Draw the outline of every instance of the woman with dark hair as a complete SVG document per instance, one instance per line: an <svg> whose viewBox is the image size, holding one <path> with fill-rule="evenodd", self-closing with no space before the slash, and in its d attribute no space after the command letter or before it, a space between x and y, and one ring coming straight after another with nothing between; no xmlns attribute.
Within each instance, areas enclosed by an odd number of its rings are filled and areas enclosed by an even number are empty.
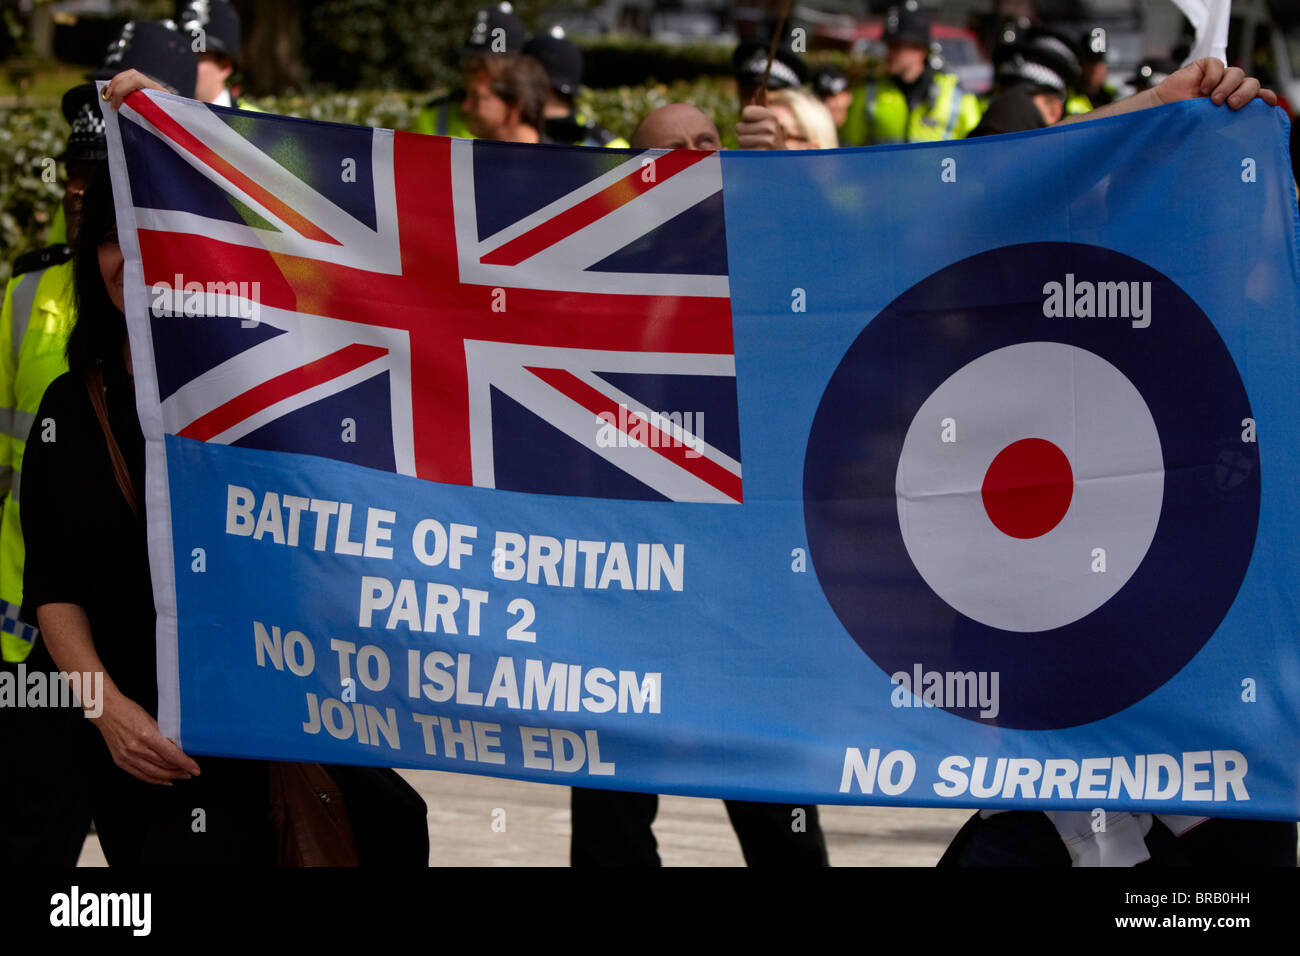
<svg viewBox="0 0 1300 956"><path fill-rule="evenodd" d="M81 698L88 721L79 721L72 752L58 755L83 770L100 842L110 865L161 866L383 865L424 867L428 861L427 807L416 791L393 771L385 769L283 764L205 756L197 763L159 730L155 619L145 517L145 442L136 412L131 354L124 311L124 255L118 242L111 179L103 173L86 192L74 264L77 320L67 345L69 371L52 382L42 399L24 462L22 527L27 551L23 612L38 622L48 654L60 670L102 680L102 691ZM116 108L135 90L162 88L145 75L131 69L115 76L99 93Z"/></svg>
<svg viewBox="0 0 1300 956"><path fill-rule="evenodd" d="M86 731L78 759L85 760L93 813L102 846L110 865L273 865L275 842L268 811L266 763L204 757L202 767L158 731L154 607L148 559L143 495L145 446L135 407L131 359L123 308L124 256L118 243L110 180L104 174L87 190L74 268L78 318L67 347L69 372L52 382L42 401L24 463L22 526L28 552L24 580L24 611L37 621L50 654L62 672L102 675L103 687L95 702L81 701L100 737Z"/></svg>

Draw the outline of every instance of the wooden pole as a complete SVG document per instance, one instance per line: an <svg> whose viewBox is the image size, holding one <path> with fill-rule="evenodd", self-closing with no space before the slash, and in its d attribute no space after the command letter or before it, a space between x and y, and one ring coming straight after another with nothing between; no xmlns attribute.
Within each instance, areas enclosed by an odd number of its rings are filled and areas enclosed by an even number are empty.
<svg viewBox="0 0 1300 956"><path fill-rule="evenodd" d="M770 43L769 53L760 85L755 95L755 103L760 106L766 106L766 96L771 68L794 0L783 0L780 15Z"/></svg>

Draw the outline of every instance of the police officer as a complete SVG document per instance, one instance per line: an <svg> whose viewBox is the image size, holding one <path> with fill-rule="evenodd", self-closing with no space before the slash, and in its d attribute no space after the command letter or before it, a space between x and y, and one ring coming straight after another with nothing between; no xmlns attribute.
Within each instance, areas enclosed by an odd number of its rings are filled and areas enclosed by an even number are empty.
<svg viewBox="0 0 1300 956"><path fill-rule="evenodd" d="M513 15L511 4L504 2L495 7L483 8L477 11L468 41L461 51L462 64L471 57L522 53L526 32L522 21ZM411 128L414 132L466 138L473 137L461 105L466 97L466 90L460 89L427 104L417 116Z"/></svg>
<svg viewBox="0 0 1300 956"><path fill-rule="evenodd" d="M989 114L994 113L994 107L1010 95L1031 100L1041 118L1043 127L1054 124L1069 114L1072 91L1079 89L1080 77L1077 58L1056 37L1030 31L1011 42L1001 44L994 50L995 84L998 95L989 106ZM1004 130L983 128L981 132L1000 132Z"/></svg>
<svg viewBox="0 0 1300 956"><path fill-rule="evenodd" d="M131 21L125 24L118 39L110 45L102 64L86 76L91 80L107 80L124 71L134 69L151 77L172 91L186 97L195 98L198 81L198 57L192 49L190 35L181 33L172 20L156 21Z"/></svg>
<svg viewBox="0 0 1300 956"><path fill-rule="evenodd" d="M256 112L262 111L231 92L229 82L238 69L241 58L241 24L239 14L228 0L182 0L177 6L176 20L182 33L191 39L191 47L198 56L198 76L195 98L204 102Z"/></svg>
<svg viewBox="0 0 1300 956"><path fill-rule="evenodd" d="M812 90L819 100L827 107L837 128L842 127L846 122L849 108L852 102L852 92L847 78L841 70L834 66L828 65L819 68L813 72L811 83Z"/></svg>
<svg viewBox="0 0 1300 956"><path fill-rule="evenodd" d="M92 84L84 84L65 93L61 108L72 129L65 151L57 158L65 164L67 175L62 205L68 240L18 256L0 310L0 416L5 432L0 438L0 476L3 480L3 509L0 513L0 597L4 615L0 624L0 650L5 661L21 662L29 655L37 632L17 616L22 597L23 543L19 515L22 458L44 388L67 368L63 352L74 318L72 259L82 195L107 156L103 121Z"/></svg>
<svg viewBox="0 0 1300 956"><path fill-rule="evenodd" d="M37 630L19 618L24 550L18 511L24 450L46 385L67 369L64 348L74 317L72 245L61 243L18 256L0 308L0 474L3 478L3 509L0 513L0 595L3 599L0 644L5 669L13 679L31 670L49 674L57 669L36 642ZM80 719L71 712L0 707L0 735L7 769L0 793L0 866L75 866L90 822L89 806L74 759ZM76 242L83 192L104 165L108 153L94 86L86 83L65 93L61 108L72 129L65 151L57 157L67 172L63 201L68 241Z"/></svg>
<svg viewBox="0 0 1300 956"><path fill-rule="evenodd" d="M771 91L798 88L809 81L809 70L801 56L794 51L788 40L783 40L778 46L769 71L767 67L771 41L750 40L739 44L733 54L733 73L737 83L740 109L756 104L756 99L765 71L767 72L767 89Z"/></svg>
<svg viewBox="0 0 1300 956"><path fill-rule="evenodd" d="M550 83L550 92L545 109L545 134L552 142L593 147L628 148L628 142L605 129L577 110L575 99L579 91L583 70L582 54L578 47L563 37L563 29L556 27L547 35L535 36L524 45L523 52L539 61L546 70Z"/></svg>
<svg viewBox="0 0 1300 956"><path fill-rule="evenodd" d="M173 46L172 57L180 55L181 38L174 21L132 21L125 24L119 36L108 48L103 66L95 71L86 75L87 79L108 79L123 69L134 68L122 64L129 48L136 50L131 55L133 61L154 63L156 68L162 68L159 52L163 46ZM68 241L64 211L62 205L56 209L47 238L48 244L59 245ZM174 84L167 83L175 91L187 96L193 95L189 89L176 89ZM256 109L244 104L244 109Z"/></svg>
<svg viewBox="0 0 1300 956"><path fill-rule="evenodd" d="M1062 72L1067 84L1065 110L1067 116L1081 115L1095 108L1083 90L1083 71L1079 51L1075 44L1074 38L1060 31L1043 27L1035 27L1025 32L1024 39L1030 46L1055 53L1067 65Z"/></svg>
<svg viewBox="0 0 1300 956"><path fill-rule="evenodd" d="M0 314L0 416L6 424L0 446L0 474L8 478L0 488L5 494L0 521L0 599L3 603L0 643L5 661L22 661L30 651L34 630L16 618L22 595L23 542L19 518L22 458L32 421L48 383L66 370L64 347L73 322L71 246L60 243L23 255L16 260ZM109 78L125 69L138 69L184 95L194 95L197 78L197 60L184 37L173 27L157 20L126 23L120 37L109 49L104 64L90 75L93 79ZM62 157L68 173L62 207L69 242L75 242L82 193L107 156L103 122L92 83L69 89L61 105L72 132Z"/></svg>
<svg viewBox="0 0 1300 956"><path fill-rule="evenodd" d="M915 0L909 0L904 5L892 8L887 13L883 35L886 45L886 72L855 88L846 121L839 131L840 145L849 146L946 140L965 137L980 120L980 106L976 97L960 85L957 75L938 70L930 59L931 25L929 17L920 11Z"/></svg>
<svg viewBox="0 0 1300 956"><path fill-rule="evenodd" d="M1081 38L1079 59L1082 73L1081 92L1088 100L1093 109L1113 102L1118 95L1114 86L1108 83L1107 44L1106 30L1097 26Z"/></svg>

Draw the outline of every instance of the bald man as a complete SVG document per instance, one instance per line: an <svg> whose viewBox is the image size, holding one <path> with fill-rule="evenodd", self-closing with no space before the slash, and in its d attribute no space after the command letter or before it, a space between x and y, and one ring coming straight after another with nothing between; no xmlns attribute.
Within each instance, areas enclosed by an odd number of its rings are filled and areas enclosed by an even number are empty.
<svg viewBox="0 0 1300 956"><path fill-rule="evenodd" d="M571 797L571 863L575 866L598 867L659 866L661 862L652 828L658 809L658 795L574 787ZM813 867L828 865L827 851L816 806L726 800L725 805L747 864L752 866ZM722 141L713 121L695 106L674 103L649 112L630 138L633 149L679 149L718 150Z"/></svg>
<svg viewBox="0 0 1300 956"><path fill-rule="evenodd" d="M631 144L634 148L688 148L708 150L721 148L721 138L715 125L710 118L696 107L686 104L671 104L652 111L644 118L632 137ZM744 108L737 126L738 146L742 149L784 149L784 133L779 121L772 111L764 107L750 105Z"/></svg>
<svg viewBox="0 0 1300 956"><path fill-rule="evenodd" d="M686 148L704 150L715 150L721 147L720 135L713 121L699 109L687 104L671 104L652 111L643 119L631 138L631 146L638 149L657 148L671 149Z"/></svg>

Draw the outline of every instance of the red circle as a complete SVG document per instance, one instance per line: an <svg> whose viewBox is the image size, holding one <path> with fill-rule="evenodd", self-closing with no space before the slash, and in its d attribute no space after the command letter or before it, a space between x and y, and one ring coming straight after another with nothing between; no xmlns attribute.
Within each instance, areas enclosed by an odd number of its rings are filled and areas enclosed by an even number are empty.
<svg viewBox="0 0 1300 956"><path fill-rule="evenodd" d="M989 467L982 486L982 497L986 512L995 526L1009 536L1022 539L1039 537L1051 531L1067 514L1073 492L1073 473L1066 455L1052 442L1037 438L1028 438L1011 443L997 455Z"/></svg>

